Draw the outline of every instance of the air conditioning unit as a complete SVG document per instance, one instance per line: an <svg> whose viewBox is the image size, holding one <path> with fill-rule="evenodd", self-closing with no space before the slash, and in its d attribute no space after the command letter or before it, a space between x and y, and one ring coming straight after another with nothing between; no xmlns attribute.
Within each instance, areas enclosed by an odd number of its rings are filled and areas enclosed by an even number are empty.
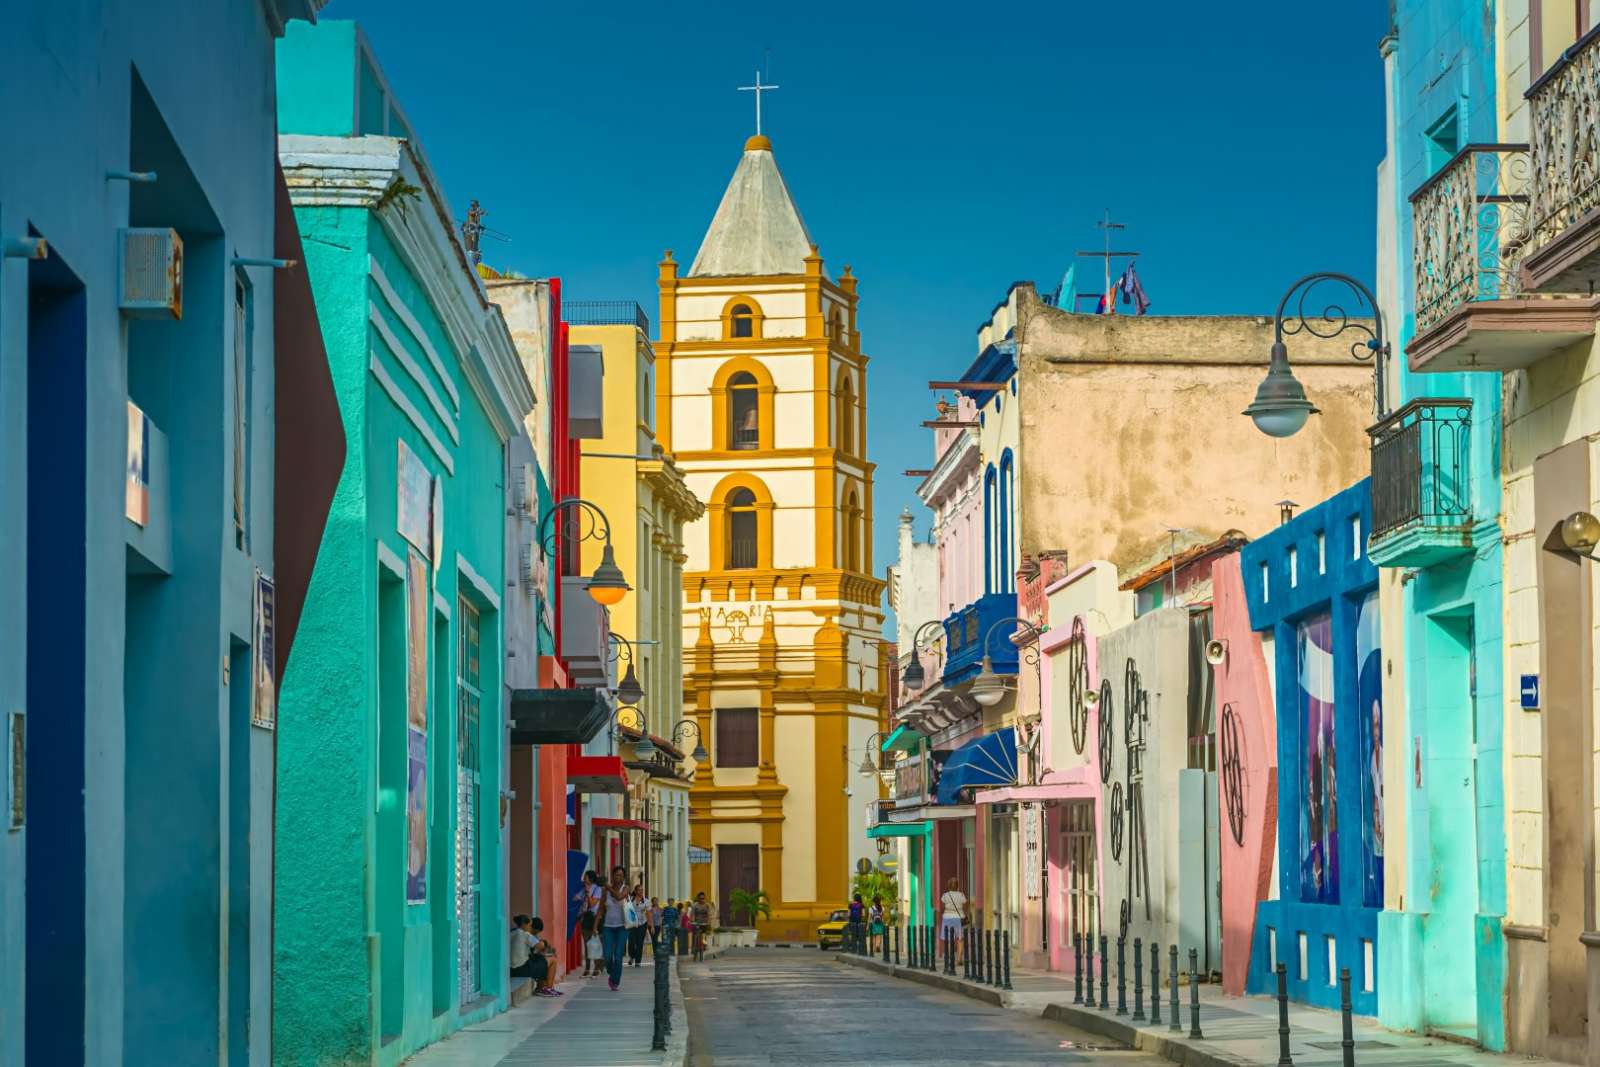
<svg viewBox="0 0 1600 1067"><path fill-rule="evenodd" d="M522 464L520 470L515 487L515 506L525 514L532 516L536 504L537 488L535 469L532 464Z"/></svg>
<svg viewBox="0 0 1600 1067"><path fill-rule="evenodd" d="M172 228L130 228L121 230L119 243L120 309L129 317L182 319L183 246L180 236Z"/></svg>

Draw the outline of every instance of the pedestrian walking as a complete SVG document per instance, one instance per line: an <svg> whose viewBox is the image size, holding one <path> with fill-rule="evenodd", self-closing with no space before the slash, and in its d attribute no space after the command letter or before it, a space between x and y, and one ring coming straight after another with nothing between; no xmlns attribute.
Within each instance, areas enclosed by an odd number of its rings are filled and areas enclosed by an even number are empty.
<svg viewBox="0 0 1600 1067"><path fill-rule="evenodd" d="M962 943L962 934L964 926L969 920L969 901L965 894L960 890L958 880L952 877L947 880L945 892L941 896L941 937L953 938L959 956Z"/></svg>
<svg viewBox="0 0 1600 1067"><path fill-rule="evenodd" d="M679 941L679 954L686 954L690 951L691 936L693 928L693 921L691 903L683 900L680 904L680 921L678 933Z"/></svg>
<svg viewBox="0 0 1600 1067"><path fill-rule="evenodd" d="M677 934L681 913L679 905L669 897L666 904L661 910L659 936L659 949L669 956L676 955Z"/></svg>
<svg viewBox="0 0 1600 1067"><path fill-rule="evenodd" d="M576 906L580 909L578 921L578 932L583 952L584 966L583 979L599 974L602 968L602 952L597 927L601 890L599 877L594 870L584 872L582 889L575 899Z"/></svg>
<svg viewBox="0 0 1600 1067"><path fill-rule="evenodd" d="M658 897L651 897L648 912L648 923L649 937L651 944L652 958L660 952L660 937L664 910L660 904Z"/></svg>
<svg viewBox="0 0 1600 1067"><path fill-rule="evenodd" d="M865 907L861 894L856 892L849 903L848 910L852 944L860 947L864 940L865 922Z"/></svg>
<svg viewBox="0 0 1600 1067"><path fill-rule="evenodd" d="M633 907L632 924L629 928L628 939L628 958L634 967L642 966L643 944L649 932L649 906L646 900L644 888L642 882L635 885L631 898Z"/></svg>
<svg viewBox="0 0 1600 1067"><path fill-rule="evenodd" d="M612 868L610 881L604 889L602 910L599 924L603 957L610 989L615 992L620 986L628 933L628 916L632 908L631 895L626 885L626 869L620 864Z"/></svg>
<svg viewBox="0 0 1600 1067"><path fill-rule="evenodd" d="M881 896L875 896L868 913L869 927L869 933L872 940L871 951L876 955L879 941L886 933L885 912Z"/></svg>

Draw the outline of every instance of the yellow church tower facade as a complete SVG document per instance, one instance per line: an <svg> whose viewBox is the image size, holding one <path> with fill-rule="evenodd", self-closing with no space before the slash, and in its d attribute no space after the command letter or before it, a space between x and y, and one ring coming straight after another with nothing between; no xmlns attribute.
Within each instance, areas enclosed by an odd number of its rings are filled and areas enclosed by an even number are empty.
<svg viewBox="0 0 1600 1067"><path fill-rule="evenodd" d="M777 167L768 138L750 138L693 263L684 274L669 250L660 266L657 412L659 436L707 512L684 530L684 715L698 724L709 758L697 771L690 801L692 887L716 901L723 925L748 924L749 916L731 913L732 890L765 890L772 917L755 919L763 939L808 940L829 911L845 903L855 865L873 852L866 833L866 804L880 794L877 780L858 773L884 715L886 683L880 647L882 582L871 575L873 465L866 459L866 365L857 328L857 282L847 266L837 279L830 277Z"/></svg>

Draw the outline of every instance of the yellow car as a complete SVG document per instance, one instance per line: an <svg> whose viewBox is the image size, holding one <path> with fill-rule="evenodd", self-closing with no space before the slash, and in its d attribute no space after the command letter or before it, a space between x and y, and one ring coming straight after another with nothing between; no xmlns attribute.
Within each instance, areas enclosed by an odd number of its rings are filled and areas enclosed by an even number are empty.
<svg viewBox="0 0 1600 1067"><path fill-rule="evenodd" d="M818 946L821 951L832 947L837 948L842 946L849 922L849 909L839 909L832 912L827 921L818 926Z"/></svg>

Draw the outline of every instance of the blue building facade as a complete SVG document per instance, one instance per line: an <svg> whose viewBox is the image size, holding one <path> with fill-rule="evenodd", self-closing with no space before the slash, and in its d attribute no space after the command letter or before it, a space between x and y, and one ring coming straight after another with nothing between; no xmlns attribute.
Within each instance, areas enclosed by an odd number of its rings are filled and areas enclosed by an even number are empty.
<svg viewBox="0 0 1600 1067"><path fill-rule="evenodd" d="M1392 1028L1448 1034L1504 1049L1506 849L1503 773L1503 563L1500 525L1501 384L1499 374L1413 373L1404 352L1440 315L1438 279L1420 278L1412 262L1420 239L1413 222L1413 202L1451 171L1490 181L1472 147L1497 143L1495 2L1397 0L1393 32L1383 47L1393 113L1380 186L1380 256L1394 255L1379 267L1393 339L1397 412L1374 429L1373 490L1377 506L1370 547L1373 562L1398 574L1386 587L1387 617L1403 620L1403 633L1387 634L1399 684L1387 736L1409 748L1404 757L1411 772L1391 779L1403 789L1388 800L1391 819L1404 826L1404 850L1390 857L1388 903L1379 921L1380 971L1386 977L1378 1003L1379 1020ZM1499 295L1481 290L1469 299Z"/></svg>
<svg viewBox="0 0 1600 1067"><path fill-rule="evenodd" d="M1309 509L1242 549L1241 560L1251 627L1273 637L1278 753L1278 898L1259 903L1248 983L1250 992L1276 991L1276 965L1285 963L1291 997L1323 1008L1340 1006L1339 971L1350 970L1354 1011L1375 1015L1383 984L1377 950L1383 893L1382 689L1377 570L1365 550L1373 507L1368 479Z"/></svg>
<svg viewBox="0 0 1600 1067"><path fill-rule="evenodd" d="M4 715L6 821L0 827L0 1064L270 1063L275 682L289 644L281 596L290 591L278 566L282 542L304 540L282 524L295 490L278 491L276 391L292 391L314 416L331 396L319 345L279 359L277 337L303 329L294 273L271 264L298 246L276 166L274 43L288 19L313 17L316 0L197 5L156 0L85 5L12 4L0 42L0 103L9 149L0 160L0 529L15 564L0 572L0 715ZM344 445L335 410L325 443L337 465Z"/></svg>

